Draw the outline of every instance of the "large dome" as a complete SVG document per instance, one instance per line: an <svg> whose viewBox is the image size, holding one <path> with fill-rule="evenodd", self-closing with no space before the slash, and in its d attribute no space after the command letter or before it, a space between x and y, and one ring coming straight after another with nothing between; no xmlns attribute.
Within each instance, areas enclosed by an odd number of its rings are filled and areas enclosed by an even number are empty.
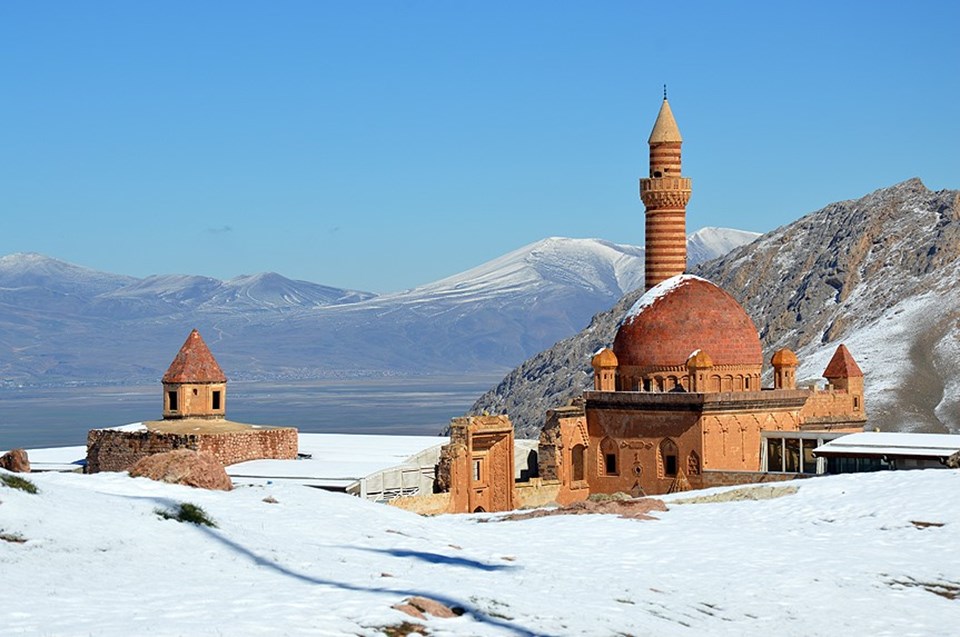
<svg viewBox="0 0 960 637"><path fill-rule="evenodd" d="M739 303L729 294L709 281L692 275L682 274L663 281L646 292L627 313L616 335L613 350L621 367L635 367L640 371L683 367L691 355L699 349L707 353L715 366L756 366L758 370L762 363L762 350L756 327Z"/></svg>

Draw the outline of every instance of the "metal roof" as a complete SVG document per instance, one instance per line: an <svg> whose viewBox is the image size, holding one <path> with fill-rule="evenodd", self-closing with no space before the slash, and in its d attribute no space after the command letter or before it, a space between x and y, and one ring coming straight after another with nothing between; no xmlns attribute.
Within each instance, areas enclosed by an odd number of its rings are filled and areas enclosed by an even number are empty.
<svg viewBox="0 0 960 637"><path fill-rule="evenodd" d="M952 434L909 433L891 432L863 432L842 436L817 447L813 453L817 456L874 456L943 458L960 451L960 435Z"/></svg>

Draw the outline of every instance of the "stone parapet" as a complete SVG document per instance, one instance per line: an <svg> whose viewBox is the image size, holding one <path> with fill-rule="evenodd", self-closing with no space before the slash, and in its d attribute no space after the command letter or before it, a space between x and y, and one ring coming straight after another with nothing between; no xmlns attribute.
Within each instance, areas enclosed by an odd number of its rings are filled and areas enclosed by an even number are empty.
<svg viewBox="0 0 960 637"><path fill-rule="evenodd" d="M587 391L583 393L587 409L618 409L668 411L694 411L699 412L749 409L800 409L811 394L806 390L763 390L761 391L742 391L698 393L686 392L609 392Z"/></svg>

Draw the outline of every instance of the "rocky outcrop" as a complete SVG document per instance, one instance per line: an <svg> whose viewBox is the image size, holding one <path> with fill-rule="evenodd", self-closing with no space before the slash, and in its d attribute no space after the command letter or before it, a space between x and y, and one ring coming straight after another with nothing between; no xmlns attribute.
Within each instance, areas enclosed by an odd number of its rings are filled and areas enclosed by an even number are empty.
<svg viewBox="0 0 960 637"><path fill-rule="evenodd" d="M207 489L228 491L232 489L232 483L224 468L212 454L183 449L143 457L129 471L130 477L143 477L168 483Z"/></svg>
<svg viewBox="0 0 960 637"><path fill-rule="evenodd" d="M16 473L29 473L31 469L27 452L23 449L13 449L0 456L0 468Z"/></svg>
<svg viewBox="0 0 960 637"><path fill-rule="evenodd" d="M436 600L421 596L413 596L391 607L419 619L426 619L426 615L429 615L440 618L450 618L459 616L464 614L464 609L460 607L450 607Z"/></svg>
<svg viewBox="0 0 960 637"><path fill-rule="evenodd" d="M762 236L756 241L692 270L729 291L745 308L759 330L767 362L775 350L785 347L796 351L801 362L798 379L809 382L819 378L838 342L845 342L865 372L869 426L889 430L942 431L960 429L960 339L960 291L954 287L960 275L960 191L931 191L915 178L857 199L833 204ZM591 353L612 343L619 321L642 291L638 290L626 295L613 309L596 315L587 329L522 364L476 402L470 413L508 413L520 437L537 437L546 409L564 405L592 384Z"/></svg>

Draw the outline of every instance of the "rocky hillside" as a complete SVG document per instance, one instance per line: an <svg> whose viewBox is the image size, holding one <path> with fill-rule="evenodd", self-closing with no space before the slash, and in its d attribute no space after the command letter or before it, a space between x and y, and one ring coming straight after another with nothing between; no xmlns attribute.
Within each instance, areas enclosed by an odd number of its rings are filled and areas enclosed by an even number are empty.
<svg viewBox="0 0 960 637"><path fill-rule="evenodd" d="M758 327L767 357L780 347L794 348L801 360L800 379L817 380L837 344L845 341L865 372L870 425L887 430L960 431L960 291L956 286L960 272L960 191L930 191L916 178L856 199L832 204L693 270L728 290L742 303ZM521 436L536 436L546 408L563 404L591 384L590 354L600 347L611 344L620 318L641 292L635 290L610 310L596 315L587 329L522 364L474 405L473 412L510 413Z"/></svg>

